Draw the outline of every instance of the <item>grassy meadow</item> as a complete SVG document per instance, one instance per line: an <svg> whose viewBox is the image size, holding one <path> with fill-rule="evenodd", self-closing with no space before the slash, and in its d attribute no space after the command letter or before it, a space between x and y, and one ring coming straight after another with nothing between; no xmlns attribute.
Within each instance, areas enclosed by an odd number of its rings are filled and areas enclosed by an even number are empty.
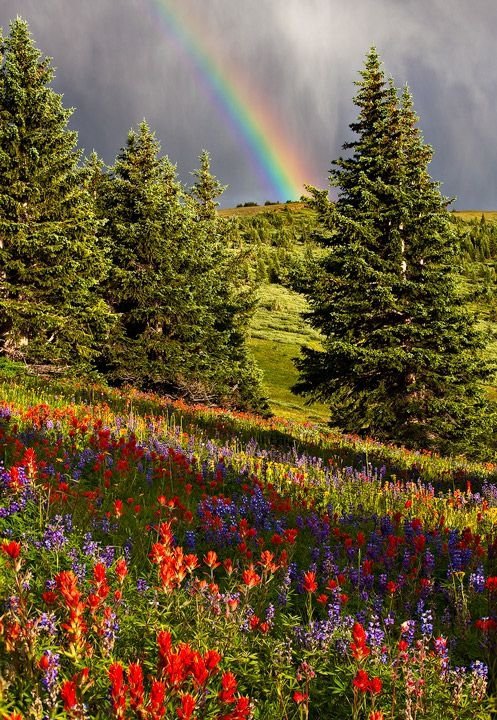
<svg viewBox="0 0 497 720"><path fill-rule="evenodd" d="M415 451L339 433L326 426L327 408L307 405L289 391L297 376L292 361L302 343L319 347L320 336L300 318L306 302L290 288L290 274L309 250L309 218L305 209L282 206L279 220L249 216L247 233L264 253L267 269L255 263L248 270L260 273L259 305L251 324L250 349L264 372L264 385L275 415L269 418L177 401L129 388L116 389L76 378L37 375L21 364L0 363L0 583L0 719L5 720L275 720L491 720L497 709L497 465ZM494 321L491 260L480 257L461 276L461 290L475 289L475 309L485 309L490 334Z"/></svg>
<svg viewBox="0 0 497 720"><path fill-rule="evenodd" d="M489 720L496 683L497 493L495 466L416 453L334 433L319 426L183 404L133 390L119 391L70 379L49 380L3 368L0 372L0 482L0 584L3 608L0 630L0 716L5 719L96 720L250 720L402 720L407 717Z"/></svg>
<svg viewBox="0 0 497 720"><path fill-rule="evenodd" d="M319 348L324 339L303 321L305 282L311 282L312 262L323 251L315 241L316 215L303 203L266 204L219 211L231 221L220 222L214 208L222 187L211 174L209 153L202 151L193 188L183 186L146 121L131 130L114 166L106 167L94 153L81 168L76 134L66 127L71 115L51 86L52 66L36 48L27 23L18 17L2 39L0 147L3 177L1 251L2 320L0 370L0 720L494 720L497 716L497 458L485 415L481 455L474 454L470 397L461 412L437 383L403 374L414 401L403 418L428 430L411 449L329 427L325 405L308 405L290 392L298 376L292 362L303 344ZM391 210L380 195L366 209L400 225L404 211L430 222L419 232L420 265L437 226L430 223L440 201L423 196L425 152L410 129L416 123L405 94L398 114L391 92L378 93L379 57L372 48L367 61L370 97L383 97L371 137L365 144L373 168L381 158L381 174L367 179L360 153L355 191L361 196L392 172L403 206ZM470 302L489 336L488 357L497 361L497 213L466 212L440 224L460 269L456 302ZM448 341L441 347L479 350L458 318L440 311L450 295L437 274L426 294L394 292L402 318L394 342L406 342L407 353L432 372L463 378L451 397L464 385L464 369L428 351L434 337ZM368 312L393 288L373 279L365 296L364 261L371 246L346 255L340 271L361 301L350 321L364 320L362 371L374 349ZM454 423L464 442L445 457L425 448L437 428L426 387L448 432ZM254 309L247 341L261 369L271 413L248 412L263 407L256 368L246 357L245 321ZM391 398L373 392L353 398L381 419ZM407 311L408 300L427 309L417 296L434 298L434 315ZM408 327L419 315L422 333L433 322L427 344ZM382 350L372 372L388 373ZM384 427L399 427L397 405ZM345 404L341 406L343 426L365 428L347 423ZM481 369L470 361L465 378ZM400 249L391 232L391 253Z"/></svg>
<svg viewBox="0 0 497 720"><path fill-rule="evenodd" d="M326 422L328 418L327 406L319 403L307 405L304 398L295 395L289 390L298 378L292 359L298 356L302 345L319 348L320 335L300 318L305 308L305 299L289 287L291 283L280 266L290 266L304 257L306 252L319 252L311 238L315 215L301 202L231 208L219 210L221 216L237 218L242 229L248 228L245 237L248 246L255 247L258 256L262 256L265 267L271 266L275 259L278 271L273 278L265 276L260 277L259 304L251 323L249 345L252 354L264 374L264 390L269 400L271 411L282 417L299 421ZM461 293L473 297L471 303L488 335L488 355L497 361L497 305L495 259L486 257L464 263L464 271L460 277ZM497 223L497 211L454 211L454 217L469 224L479 222L483 216L488 223ZM497 397L497 379L496 384L488 387L490 397Z"/></svg>
<svg viewBox="0 0 497 720"><path fill-rule="evenodd" d="M301 314L305 309L305 301L300 295L278 284L265 284L260 291L259 306L252 321L249 346L253 356L264 374L264 390L269 398L271 410L277 415L295 420L326 421L328 417L327 408L317 402L306 407L303 400L290 391L291 386L296 382L298 375L292 360L297 356L301 345L308 345L319 348L320 335L301 319Z"/></svg>

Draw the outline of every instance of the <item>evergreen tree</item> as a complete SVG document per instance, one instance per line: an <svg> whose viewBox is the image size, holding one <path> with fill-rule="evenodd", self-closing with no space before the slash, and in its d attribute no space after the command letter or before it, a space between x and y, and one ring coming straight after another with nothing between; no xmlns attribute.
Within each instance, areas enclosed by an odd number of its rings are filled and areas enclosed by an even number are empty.
<svg viewBox="0 0 497 720"><path fill-rule="evenodd" d="M349 432L366 433L382 439L400 441L408 445L454 451L470 449L477 440L483 441L489 430L489 415L481 385L493 372L483 358L484 338L475 325L475 320L458 295L454 262L458 251L453 225L447 210L448 200L440 195L439 185L431 180L427 167L433 153L423 142L407 89L399 102L393 83L386 81L377 53L373 48L367 57L355 102L359 109L358 120L350 126L358 138L344 147L354 152L335 161L330 180L340 193L336 205L329 202L326 192L312 189L312 202L321 221L317 239L329 250L323 260L317 263L306 291L310 305L308 320L325 335L322 352L305 347L297 365L302 375L294 390L330 403L332 423Z"/></svg>
<svg viewBox="0 0 497 720"><path fill-rule="evenodd" d="M108 220L105 230L112 253L113 267L106 289L106 297L121 320L121 333L107 359L107 371L117 380L186 396L191 399L224 401L231 399L235 404L254 405L257 399L257 382L250 386L249 362L244 363L241 323L243 312L234 306L234 295L227 290L230 282L225 251L220 240L217 215L204 210L213 206L215 196L203 192L199 200L184 192L168 159L159 157L159 144L145 122L129 133L127 141L103 187L101 215ZM203 170L204 185L209 184L208 164ZM212 193L217 193L219 184L211 183Z"/></svg>
<svg viewBox="0 0 497 720"><path fill-rule="evenodd" d="M191 195L196 201L200 219L213 220L216 214L216 209L219 204L218 199L227 187L220 184L216 177L212 175L210 168L210 154L204 149L199 158L201 167L192 173L197 179L191 189Z"/></svg>
<svg viewBox="0 0 497 720"><path fill-rule="evenodd" d="M99 250L95 235L98 225L78 162L81 154L76 148L77 134L66 127L72 111L63 107L61 97L50 88L54 73L47 58L42 58L32 39L26 22L18 18L11 24L9 37L1 38L0 81L0 354L23 358L28 361L86 365L95 356L97 346L107 338L110 316L108 307L94 292L106 272L108 264L104 254Z"/></svg>
<svg viewBox="0 0 497 720"><path fill-rule="evenodd" d="M242 407L265 411L268 407L261 390L261 374L255 363L249 356L247 345L248 325L256 306L254 283L247 282L245 265L248 253L235 247L238 238L236 222L219 216L216 211L218 199L225 189L210 172L210 155L203 150L200 156L200 169L193 172L197 180L189 192L193 202L192 216L196 218L196 249L200 247L209 259L203 266L199 288L202 298L209 298L209 311L212 321L207 346L210 384L217 388L217 394L224 404L229 403Z"/></svg>
<svg viewBox="0 0 497 720"><path fill-rule="evenodd" d="M96 209L96 214L99 215L99 209L101 206L101 197L107 174L104 162L94 150L85 161L83 172L84 184L92 199ZM104 223L99 220L101 227ZM100 234L100 226L99 231Z"/></svg>
<svg viewBox="0 0 497 720"><path fill-rule="evenodd" d="M105 287L106 298L120 319L119 335L112 344L107 355L105 370L116 380L151 386L158 384L167 372L173 379L180 366L178 331L181 327L181 320L177 314L181 293L187 294L174 272L174 266L182 252L182 247L173 258L170 242L172 235L180 230L182 219L181 205L179 204L180 188L175 176L175 170L166 158L158 159L159 144L144 121L137 131L129 131L126 145L121 151L114 166L104 180L99 179L98 168L93 167L94 183L102 182L99 198L99 214L106 222L102 242L111 248L112 269Z"/></svg>

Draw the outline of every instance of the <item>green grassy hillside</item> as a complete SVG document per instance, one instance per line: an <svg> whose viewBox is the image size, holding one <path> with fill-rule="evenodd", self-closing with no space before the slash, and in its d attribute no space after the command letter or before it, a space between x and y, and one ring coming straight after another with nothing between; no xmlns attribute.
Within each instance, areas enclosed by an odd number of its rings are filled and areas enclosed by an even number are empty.
<svg viewBox="0 0 497 720"><path fill-rule="evenodd" d="M250 348L256 361L264 374L264 388L270 400L271 409L276 415L296 420L322 422L328 419L327 409L324 405L316 403L306 407L304 399L293 394L290 389L297 379L298 375L292 360L298 355L301 345L305 344L318 348L320 341L320 335L302 320L301 314L305 309L306 303L302 296L277 284L265 284L260 291L260 303L251 324Z"/></svg>
<svg viewBox="0 0 497 720"><path fill-rule="evenodd" d="M481 217L484 216L486 220L497 221L497 211L493 210L465 210L463 211L453 211L454 216L461 219L466 221L475 220L480 220Z"/></svg>
<svg viewBox="0 0 497 720"><path fill-rule="evenodd" d="M260 303L251 324L250 347L254 358L264 373L264 387L274 414L296 420L325 422L328 418L327 407L321 404L306 405L304 399L293 394L290 389L299 377L292 360L299 355L301 345L319 347L320 336L302 320L301 314L305 309L304 297L288 289L292 270L304 260L306 253L320 252L311 240L315 219L314 213L301 202L262 206L251 206L220 210L220 216L238 218L242 241L253 250L255 258L253 272L262 284L259 293ZM454 217L465 222L459 224L459 232L469 236L462 244L462 262L464 271L460 278L461 294L471 296L472 306L479 315L489 336L488 355L497 360L497 211L454 211ZM497 383L489 389L489 394L497 398Z"/></svg>
<svg viewBox="0 0 497 720"><path fill-rule="evenodd" d="M290 203L276 203L268 205L252 205L233 208L225 208L219 210L219 215L225 217L238 217L242 218L257 215L261 213L279 213L286 211L297 213L309 211L303 202L294 202Z"/></svg>

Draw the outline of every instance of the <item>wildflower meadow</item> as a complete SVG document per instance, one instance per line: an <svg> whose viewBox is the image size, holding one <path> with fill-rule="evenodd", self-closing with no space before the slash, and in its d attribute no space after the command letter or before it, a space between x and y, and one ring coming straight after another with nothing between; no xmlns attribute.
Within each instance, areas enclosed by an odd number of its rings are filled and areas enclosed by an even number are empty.
<svg viewBox="0 0 497 720"><path fill-rule="evenodd" d="M376 466L382 447L349 438L337 438L316 427L173 403L152 396L64 384L50 386L39 381L24 385L3 382L0 415L1 556L0 713L9 720L83 718L211 720L326 718L380 720L435 718L490 718L497 677L497 487L492 467L384 448L385 464Z"/></svg>

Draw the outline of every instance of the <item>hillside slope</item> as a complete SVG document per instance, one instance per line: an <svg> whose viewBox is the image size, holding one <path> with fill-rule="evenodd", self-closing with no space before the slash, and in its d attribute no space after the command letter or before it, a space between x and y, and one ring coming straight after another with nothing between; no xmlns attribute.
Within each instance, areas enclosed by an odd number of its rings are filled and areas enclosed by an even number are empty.
<svg viewBox="0 0 497 720"><path fill-rule="evenodd" d="M327 406L320 404L305 405L305 398L294 395L290 389L298 377L292 360L298 356L302 345L319 346L320 336L300 317L306 306L304 297L290 289L292 273L304 259L306 255L320 251L311 238L316 216L302 202L233 208L220 210L220 216L238 218L240 234L244 243L252 250L254 257L253 273L262 284L259 293L259 306L252 320L249 344L254 358L264 373L264 385L273 413L283 417L303 421L325 422L328 417ZM496 231L497 211L454 211L454 217L461 221L460 232L467 231L472 239L465 243L462 263L464 270L460 280L461 294L471 295L473 308L479 315L489 336L488 355L497 359L497 250L491 242L478 240L483 216L489 236ZM497 396L497 388L492 386L488 391L493 396Z"/></svg>

